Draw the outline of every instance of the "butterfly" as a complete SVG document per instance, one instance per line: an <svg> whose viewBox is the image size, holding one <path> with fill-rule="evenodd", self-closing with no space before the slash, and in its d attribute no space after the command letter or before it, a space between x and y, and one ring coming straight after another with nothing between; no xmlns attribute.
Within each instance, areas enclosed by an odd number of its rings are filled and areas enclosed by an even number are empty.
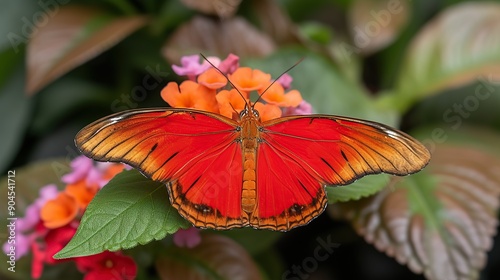
<svg viewBox="0 0 500 280"><path fill-rule="evenodd" d="M283 117L261 122L258 111L248 101L236 120L214 113L199 110L182 108L161 108L139 109L120 112L98 120L83 128L75 137L75 143L82 153L96 160L128 163L153 180L165 183L168 190L170 203L186 219L199 228L227 229L250 226L254 228L285 231L307 224L322 213L327 206L326 185L346 185L368 174L385 173L402 176L414 173L425 167L430 159L430 153L422 144L407 134L382 124L365 120L321 114Z"/></svg>

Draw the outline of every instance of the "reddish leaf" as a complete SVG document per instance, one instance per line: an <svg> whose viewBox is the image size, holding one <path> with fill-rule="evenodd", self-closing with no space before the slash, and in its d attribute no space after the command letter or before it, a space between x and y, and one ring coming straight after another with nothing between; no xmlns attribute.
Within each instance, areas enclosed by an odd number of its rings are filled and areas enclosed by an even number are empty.
<svg viewBox="0 0 500 280"><path fill-rule="evenodd" d="M180 0L183 4L191 8L207 14L216 15L222 18L226 18L232 16L236 11L242 0Z"/></svg>
<svg viewBox="0 0 500 280"><path fill-rule="evenodd" d="M108 49L145 24L148 20L143 16L120 17L113 17L95 9L72 6L61 7L59 12L54 14L46 24L36 27L38 30L28 43L27 52L27 81L26 90L29 94L33 94L51 82L67 72L93 58Z"/></svg>
<svg viewBox="0 0 500 280"><path fill-rule="evenodd" d="M281 44L292 43L299 43L303 40L298 33L298 29L294 22L290 19L289 15L285 12L278 2L265 0L260 0L256 1L252 1L252 3L255 14L259 21L259 26L272 38L277 42Z"/></svg>
<svg viewBox="0 0 500 280"><path fill-rule="evenodd" d="M169 251L167 255L157 260L156 267L161 279L233 279L248 280L262 279L259 270L248 253L237 243L231 239L221 235L207 234L202 236L202 240L200 244L192 249L184 248L175 248Z"/></svg>
<svg viewBox="0 0 500 280"><path fill-rule="evenodd" d="M179 27L169 39L164 46L162 52L170 63L178 63L181 56L189 54L198 53L212 54L224 58L230 53L234 53L241 57L250 56L264 56L269 54L275 50L275 43L266 35L257 30L244 19L239 17L232 18L222 21L211 19L205 17L197 16L187 23Z"/></svg>
<svg viewBox="0 0 500 280"><path fill-rule="evenodd" d="M406 265L416 273L423 273L428 279L463 279L478 278L479 270L484 267L486 260L486 253L492 246L492 237L495 233L497 223L496 216L499 207L500 183L500 160L483 152L462 146L438 146L430 163L426 170L398 181L392 186L371 197L353 202L337 204L328 209L333 216L350 220L357 232L378 249L393 257L399 262Z"/></svg>
<svg viewBox="0 0 500 280"><path fill-rule="evenodd" d="M408 20L411 8L408 1L388 1L358 0L353 3L348 13L349 29L353 37L353 42L362 54L370 54L383 48L392 43L399 33L405 26Z"/></svg>
<svg viewBox="0 0 500 280"><path fill-rule="evenodd" d="M500 41L500 4L495 2L468 1L458 4L446 9L438 15L423 28L419 32L410 45L402 66L397 86L397 93L395 105L402 108L401 111L405 111L417 99L421 99L429 95L438 93L445 89L458 87L469 83L482 76L486 76L493 80L500 80L500 49L498 45Z"/></svg>

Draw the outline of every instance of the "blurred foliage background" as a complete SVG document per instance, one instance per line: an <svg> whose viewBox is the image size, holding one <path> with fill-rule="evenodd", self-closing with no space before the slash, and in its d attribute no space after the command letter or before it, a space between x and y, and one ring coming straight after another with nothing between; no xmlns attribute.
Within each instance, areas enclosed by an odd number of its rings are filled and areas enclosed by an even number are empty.
<svg viewBox="0 0 500 280"><path fill-rule="evenodd" d="M167 106L158 94L168 82L178 79L170 68L183 55L200 53L225 57L232 52L243 58L241 64L260 68L276 76L303 57L304 61L291 71L293 84L318 113L334 114L368 119L399 127L422 141L434 153L431 163L424 171L403 179L375 176L361 179L351 187L328 190L330 205L327 212L306 226L284 234L247 229L217 232L237 241L226 246L241 246L251 257L252 268L256 265L263 279L401 279L497 279L499 275L500 249L496 235L500 186L500 1L421 0L324 0L316 1L282 0L278 1L194 0L175 1L93 0L17 0L0 3L0 168L5 176L8 170L17 169L18 206L26 205L37 195L37 188L55 181L69 169L69 161L78 155L72 139L78 130L100 117L132 108ZM316 251L328 240L339 245L324 260L314 256ZM133 249L130 253L148 265L144 252L151 244ZM233 262L214 264L207 255L207 266L235 266ZM6 191L6 181L2 178L2 198ZM155 275L148 269L140 277ZM169 275L159 266L158 275ZM184 252L186 256L199 256L195 252ZM0 211L3 221L6 215L4 207Z"/></svg>

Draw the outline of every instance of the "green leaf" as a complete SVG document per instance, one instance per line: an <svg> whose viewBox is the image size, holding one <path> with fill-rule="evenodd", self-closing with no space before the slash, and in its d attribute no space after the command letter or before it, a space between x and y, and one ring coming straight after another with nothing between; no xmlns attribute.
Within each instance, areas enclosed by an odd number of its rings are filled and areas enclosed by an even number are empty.
<svg viewBox="0 0 500 280"><path fill-rule="evenodd" d="M75 112L79 107L90 103L95 108L96 104L110 104L110 94L109 90L103 87L85 80L70 78L67 76L58 80L42 91L43 92L38 99L38 103L34 113L33 120L30 127L30 132L35 135L40 135L61 123L65 121L69 115Z"/></svg>
<svg viewBox="0 0 500 280"><path fill-rule="evenodd" d="M87 208L77 231L72 240L58 253L54 257L59 259L96 254L106 250L114 251L122 249L126 249L155 240L163 239L167 234L172 234L181 228L187 228L191 225L180 216L176 210L170 205L165 184L152 181L135 170L121 172L116 176L96 195Z"/></svg>
<svg viewBox="0 0 500 280"><path fill-rule="evenodd" d="M2 2L2 8L0 11L0 17L1 21L0 28L0 50L3 51L10 48L17 54L24 49L25 44L26 44L31 36L37 31L34 25L38 21L44 20L45 17L52 15L53 10L47 9L44 11L37 11L39 8L37 2L29 0L20 0L18 1L6 1Z"/></svg>
<svg viewBox="0 0 500 280"><path fill-rule="evenodd" d="M492 117L498 114L498 109L500 106L500 83L495 83L491 77L478 77L478 82L460 88L447 90L437 95L431 96L416 105L406 116L410 126L421 126L424 124L431 124L446 130L453 131L459 130L466 125L472 124L493 127L500 131L500 117Z"/></svg>
<svg viewBox="0 0 500 280"><path fill-rule="evenodd" d="M282 232L263 230L257 231L252 228L239 228L226 231L217 231L217 233L230 237L237 242L246 249L247 252L254 256L257 254L262 254L262 252L270 248L279 238L283 236ZM254 242L259 239L258 243Z"/></svg>
<svg viewBox="0 0 500 280"><path fill-rule="evenodd" d="M364 177L358 180L353 183L346 186L326 187L326 190L328 199L328 203L345 202L351 200L357 200L374 194L386 187L390 179L390 175L386 174L378 174Z"/></svg>
<svg viewBox="0 0 500 280"><path fill-rule="evenodd" d="M299 90L304 100L312 104L316 113L340 115L365 119L379 122L393 126L397 124L397 117L395 113L388 108L383 110L375 106L374 100L370 97L366 91L353 82L348 81L339 74L337 70L323 58L309 51L296 49L282 49L263 60L253 60L243 63L252 67L260 69L269 73L275 78L282 73L300 59L305 59L288 73L293 77L292 88Z"/></svg>
<svg viewBox="0 0 500 280"><path fill-rule="evenodd" d="M500 133L480 126L461 125L460 129L456 130L445 125L437 123L433 125L424 126L414 131L414 133L428 149L433 154L441 144L466 145L485 152L500 158L500 147L498 144L500 141Z"/></svg>
<svg viewBox="0 0 500 280"><path fill-rule="evenodd" d="M500 4L492 2L467 2L448 8L425 26L411 43L408 51L405 57L397 84L397 98L400 104L399 110L403 112L417 100L445 89L460 86L471 82L483 75L494 75L498 81L500 66L500 49L498 45L500 38Z"/></svg>
<svg viewBox="0 0 500 280"><path fill-rule="evenodd" d="M24 82L23 67L19 67L11 69L12 73L0 89L0 117L2 120L0 123L0 131L2 131L2 136L0 142L0 170L5 171L17 154L22 145L25 134L29 123L33 102L24 94Z"/></svg>

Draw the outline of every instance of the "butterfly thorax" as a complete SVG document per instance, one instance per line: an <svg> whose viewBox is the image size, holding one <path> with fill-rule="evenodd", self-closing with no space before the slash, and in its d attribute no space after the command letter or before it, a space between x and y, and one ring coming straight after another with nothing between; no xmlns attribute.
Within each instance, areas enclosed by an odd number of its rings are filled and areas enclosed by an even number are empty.
<svg viewBox="0 0 500 280"><path fill-rule="evenodd" d="M258 113L253 109L248 107L241 113L240 130L240 138L242 147L243 159L243 177L242 200L242 210L250 216L255 210L257 201L256 178L256 159L258 144L260 137L260 132L259 128L260 124Z"/></svg>

